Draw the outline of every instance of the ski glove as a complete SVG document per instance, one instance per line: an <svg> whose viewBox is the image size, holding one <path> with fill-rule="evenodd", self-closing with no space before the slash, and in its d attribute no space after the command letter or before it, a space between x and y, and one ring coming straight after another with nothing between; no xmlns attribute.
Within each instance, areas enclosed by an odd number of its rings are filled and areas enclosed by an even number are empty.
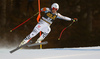
<svg viewBox="0 0 100 59"><path fill-rule="evenodd" d="M77 20L79 19L75 18L71 20L74 22L79 21Z"/></svg>

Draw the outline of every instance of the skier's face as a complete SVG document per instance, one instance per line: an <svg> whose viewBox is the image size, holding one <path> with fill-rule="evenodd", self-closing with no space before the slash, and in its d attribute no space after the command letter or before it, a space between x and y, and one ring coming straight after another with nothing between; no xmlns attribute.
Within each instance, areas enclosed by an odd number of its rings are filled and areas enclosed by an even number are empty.
<svg viewBox="0 0 100 59"><path fill-rule="evenodd" d="M57 11L57 9L53 7L52 10L53 13L56 13Z"/></svg>
<svg viewBox="0 0 100 59"><path fill-rule="evenodd" d="M57 11L58 10L52 9L52 13L56 13Z"/></svg>

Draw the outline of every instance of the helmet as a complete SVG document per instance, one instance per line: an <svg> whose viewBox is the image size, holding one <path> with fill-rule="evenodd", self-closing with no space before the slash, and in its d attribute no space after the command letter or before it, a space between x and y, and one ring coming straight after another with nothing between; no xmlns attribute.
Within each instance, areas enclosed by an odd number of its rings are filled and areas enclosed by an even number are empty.
<svg viewBox="0 0 100 59"><path fill-rule="evenodd" d="M59 5L57 3L53 3L51 6L52 9L59 10Z"/></svg>

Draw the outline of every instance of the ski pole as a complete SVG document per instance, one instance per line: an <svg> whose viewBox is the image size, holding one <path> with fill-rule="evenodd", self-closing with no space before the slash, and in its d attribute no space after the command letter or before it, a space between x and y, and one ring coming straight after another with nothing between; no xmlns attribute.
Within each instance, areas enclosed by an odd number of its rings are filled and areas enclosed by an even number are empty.
<svg viewBox="0 0 100 59"><path fill-rule="evenodd" d="M31 17L22 23L17 26L11 30L9 31L11 32L19 27L31 19L39 13L38 11L36 14L35 14Z"/></svg>
<svg viewBox="0 0 100 59"><path fill-rule="evenodd" d="M65 27L61 32L59 37L58 39L59 41L61 37L63 32L64 32L64 30L71 26L74 22L72 22L69 26Z"/></svg>

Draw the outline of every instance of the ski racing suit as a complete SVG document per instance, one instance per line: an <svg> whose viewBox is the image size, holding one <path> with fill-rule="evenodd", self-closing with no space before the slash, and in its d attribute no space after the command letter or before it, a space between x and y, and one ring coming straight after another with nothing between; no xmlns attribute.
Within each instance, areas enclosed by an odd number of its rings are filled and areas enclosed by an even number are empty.
<svg viewBox="0 0 100 59"><path fill-rule="evenodd" d="M63 19L69 21L73 20L72 19L68 17L63 16L59 13L54 13L56 14L52 13L52 9L48 8L47 7L45 11L43 11L43 7L41 10L41 11L46 13L45 14L42 18L43 19L40 19L39 23L35 26L32 32L27 36L26 37L24 40L24 43L26 43L32 38L35 36L41 31L43 32L41 36L38 38L36 42L41 43L38 41L41 41L49 34L51 30L50 26L56 18Z"/></svg>

